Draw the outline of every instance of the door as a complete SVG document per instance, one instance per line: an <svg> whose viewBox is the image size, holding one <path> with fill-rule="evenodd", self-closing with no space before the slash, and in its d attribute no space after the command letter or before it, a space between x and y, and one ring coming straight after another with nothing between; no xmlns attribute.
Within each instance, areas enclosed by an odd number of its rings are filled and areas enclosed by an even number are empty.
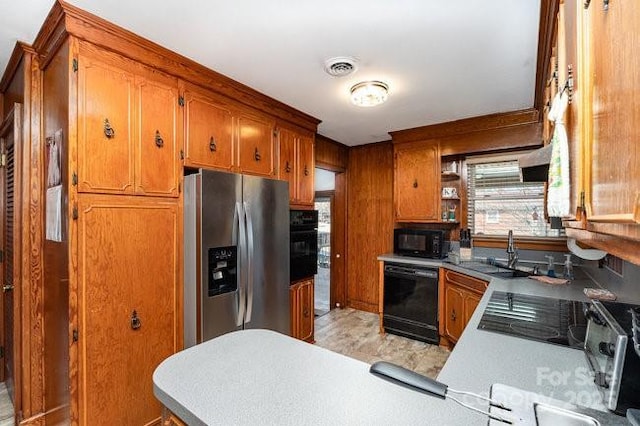
<svg viewBox="0 0 640 426"><path fill-rule="evenodd" d="M295 133L286 129L281 129L278 131L279 147L279 179L282 180L287 181L289 185L289 197L290 203L294 204L297 198L297 189L296 174L297 170L296 161L296 151L295 147L296 137Z"/></svg>
<svg viewBox="0 0 640 426"><path fill-rule="evenodd" d="M265 328L288 334L290 329L289 296L289 269L289 195L287 186L284 182L250 176L243 176L243 201L247 222L247 244L248 263L244 269L248 270L247 293L247 309L245 315L245 328Z"/></svg>
<svg viewBox="0 0 640 426"><path fill-rule="evenodd" d="M19 387L17 372L19 365L18 351L19 345L19 329L17 308L18 292L19 263L16 258L15 244L19 241L15 238L16 232L15 197L17 188L16 181L18 177L15 172L16 168L16 148L20 146L21 124L22 111L21 104L15 104L2 124L0 131L0 149L5 158L5 164L0 175L2 183L1 189L2 215L2 247L3 254L1 266L2 270L2 313L0 335L0 344L4 349L4 357L0 359L0 379L5 382L10 398L13 402L17 412L19 403L17 394Z"/></svg>
<svg viewBox="0 0 640 426"><path fill-rule="evenodd" d="M237 119L239 172L258 176L271 177L275 175L273 150L274 146L273 139L274 131L275 127L273 122L266 119L250 117L245 115L240 115Z"/></svg>
<svg viewBox="0 0 640 426"><path fill-rule="evenodd" d="M79 57L78 84L78 192L134 193L134 149L133 120L135 116L134 107L134 78L133 74L90 56Z"/></svg>
<svg viewBox="0 0 640 426"><path fill-rule="evenodd" d="M148 200L143 197L132 197L80 194L78 204L78 325L79 423L87 425L147 424L160 418L161 406L153 394L152 374L160 362L180 349L183 343L177 328L182 322L178 316L179 272L180 268L178 239L179 207L177 200Z"/></svg>
<svg viewBox="0 0 640 426"><path fill-rule="evenodd" d="M314 179L315 164L314 163L314 141L312 137L301 136L299 139L298 156L298 204L309 205L313 205L315 192Z"/></svg>
<svg viewBox="0 0 640 426"><path fill-rule="evenodd" d="M396 148L395 161L394 197L396 220L434 222L440 220L439 214L440 196L440 162L438 144L423 146L424 145Z"/></svg>
<svg viewBox="0 0 640 426"><path fill-rule="evenodd" d="M314 278L314 310L318 315L322 315L328 312L332 308L330 297L332 285L332 251L333 245L332 220L334 201L334 191L324 191L316 193L314 207L318 212L317 254L317 273Z"/></svg>
<svg viewBox="0 0 640 426"><path fill-rule="evenodd" d="M457 341L460 337L463 331L465 323L464 314L464 306L465 292L456 286L446 285L445 290L445 327L446 333L452 340Z"/></svg>
<svg viewBox="0 0 640 426"><path fill-rule="evenodd" d="M587 91L585 101L585 131L583 135L588 145L585 161L587 167L586 186L586 198L589 222L640 223L640 133L638 121L640 106L640 56L637 52L640 47L640 39L637 35L640 18L640 3L636 1L624 2L612 2L605 8L593 1L586 11L586 57L587 69L585 73Z"/></svg>
<svg viewBox="0 0 640 426"><path fill-rule="evenodd" d="M299 338L308 342L313 342L314 330L314 280L307 280L300 283L297 290L298 294L299 304L298 308L300 317L299 318L300 322L299 327Z"/></svg>
<svg viewBox="0 0 640 426"><path fill-rule="evenodd" d="M200 208L200 237L194 243L199 251L201 267L199 288L202 324L201 323L202 342L232 331L241 329L243 322L243 314L241 301L245 296L246 283L248 268L244 262L246 258L246 250L237 234L244 233L245 227L238 227L242 216L241 204L242 196L242 176L235 174L221 172L201 170ZM238 264L237 285L235 290L209 296L209 284L215 280L212 272L215 265L210 263L209 253L213 248L237 246L237 260ZM185 182L189 179L197 179L187 175ZM186 204L185 199L185 213L188 214Z"/></svg>
<svg viewBox="0 0 640 426"><path fill-rule="evenodd" d="M232 116L229 107L218 101L190 90L185 93L185 164L190 166L201 167L230 171L233 165L232 126Z"/></svg>
<svg viewBox="0 0 640 426"><path fill-rule="evenodd" d="M466 297L464 301L464 327L468 323L475 310L480 302L481 296L473 293L467 293Z"/></svg>
<svg viewBox="0 0 640 426"><path fill-rule="evenodd" d="M160 76L157 72L153 80L136 76L136 87L138 111L138 122L136 139L136 192L140 194L162 196L178 197L178 184L182 171L177 150L182 147L182 111L178 100L179 96L176 79L167 78L160 82Z"/></svg>

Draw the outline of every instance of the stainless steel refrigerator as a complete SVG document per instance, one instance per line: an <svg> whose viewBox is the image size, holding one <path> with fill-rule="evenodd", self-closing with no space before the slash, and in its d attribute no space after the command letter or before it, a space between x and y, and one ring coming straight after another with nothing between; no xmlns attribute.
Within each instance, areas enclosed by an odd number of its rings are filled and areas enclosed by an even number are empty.
<svg viewBox="0 0 640 426"><path fill-rule="evenodd" d="M188 347L232 331L247 328L264 328L290 335L289 288L289 221L288 184L281 181L201 169L198 173L184 176L184 344Z"/></svg>

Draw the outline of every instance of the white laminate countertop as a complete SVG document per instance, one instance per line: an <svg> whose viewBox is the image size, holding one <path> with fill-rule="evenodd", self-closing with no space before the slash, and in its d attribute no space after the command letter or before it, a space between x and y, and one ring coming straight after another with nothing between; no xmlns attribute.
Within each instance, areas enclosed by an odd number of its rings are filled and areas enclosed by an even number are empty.
<svg viewBox="0 0 640 426"><path fill-rule="evenodd" d="M487 417L461 407L449 400L442 400L402 388L371 375L367 364L271 331L261 330L246 330L227 334L178 353L165 360L156 370L153 377L155 396L167 407L190 425L432 425L487 425ZM586 300L582 290L586 286L593 286L590 280L577 280L562 286L549 286L527 278L505 280L493 278L479 305L437 379L455 389L475 392L487 396L492 383L501 383L579 405L604 410L597 389L588 375L587 361L582 351L477 329L478 323L493 291L506 291L575 300ZM380 260L447 268L488 280L490 276L438 261L401 258L385 254ZM479 401L465 399L472 404L487 409Z"/></svg>
<svg viewBox="0 0 640 426"><path fill-rule="evenodd" d="M169 409L190 425L401 425L448 424L453 403L423 395L403 388L371 375L368 364L292 338L275 332L264 330L244 330L230 333L175 354L160 364L153 376L155 396Z"/></svg>

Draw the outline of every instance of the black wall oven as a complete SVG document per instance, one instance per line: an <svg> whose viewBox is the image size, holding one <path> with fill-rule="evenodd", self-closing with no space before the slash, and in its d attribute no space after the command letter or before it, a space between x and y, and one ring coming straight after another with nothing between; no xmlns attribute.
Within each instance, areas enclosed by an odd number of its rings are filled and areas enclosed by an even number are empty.
<svg viewBox="0 0 640 426"><path fill-rule="evenodd" d="M439 345L438 318L438 270L430 268L404 264L385 263L384 274L383 327L387 332Z"/></svg>
<svg viewBox="0 0 640 426"><path fill-rule="evenodd" d="M290 281L292 282L307 278L313 277L317 272L318 240L318 211L314 210L290 210Z"/></svg>

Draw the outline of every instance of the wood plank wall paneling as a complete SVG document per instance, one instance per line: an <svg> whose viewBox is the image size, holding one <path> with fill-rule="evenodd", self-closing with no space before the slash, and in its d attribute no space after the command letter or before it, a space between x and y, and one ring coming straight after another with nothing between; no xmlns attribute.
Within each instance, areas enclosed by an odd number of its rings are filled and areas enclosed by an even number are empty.
<svg viewBox="0 0 640 426"><path fill-rule="evenodd" d="M347 273L347 305L354 308L376 313L378 309L378 265L377 256L392 251L393 217L393 149L391 143L384 142L375 144L350 148L347 177L348 186L347 227L348 236Z"/></svg>
<svg viewBox="0 0 640 426"><path fill-rule="evenodd" d="M342 172L346 170L348 158L348 147L338 142L324 136L316 134L316 159L315 157L316 167L337 172Z"/></svg>

